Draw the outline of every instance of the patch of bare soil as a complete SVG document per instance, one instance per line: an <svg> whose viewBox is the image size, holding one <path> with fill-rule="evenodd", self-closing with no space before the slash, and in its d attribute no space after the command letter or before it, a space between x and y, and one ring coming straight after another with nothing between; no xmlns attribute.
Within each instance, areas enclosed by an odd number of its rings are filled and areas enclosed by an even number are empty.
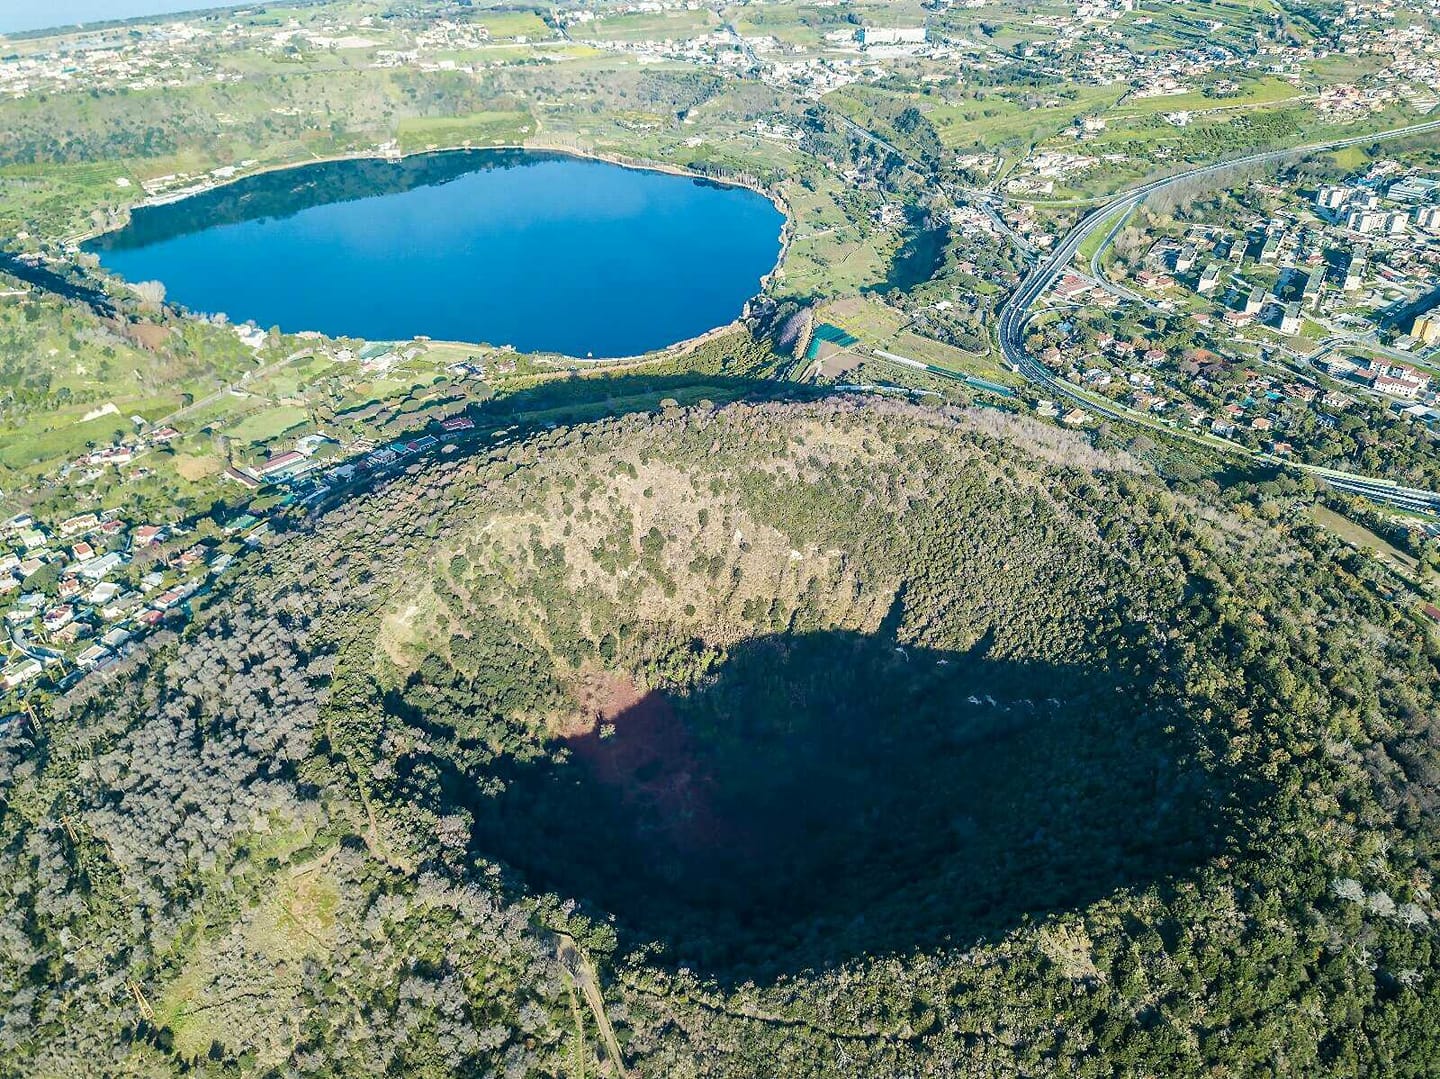
<svg viewBox="0 0 1440 1079"><path fill-rule="evenodd" d="M666 697L658 691L642 691L627 675L610 672L593 672L584 676L575 691L582 708L560 731L560 737L597 783L620 793L625 804L635 811L637 832L663 838L683 853L701 851L727 840L728 829L715 811L715 778L696 754L694 744Z"/></svg>
<svg viewBox="0 0 1440 1079"><path fill-rule="evenodd" d="M167 327L150 323L134 323L123 321L116 321L111 325L119 333L134 344L149 351L157 351L170 336L171 330Z"/></svg>

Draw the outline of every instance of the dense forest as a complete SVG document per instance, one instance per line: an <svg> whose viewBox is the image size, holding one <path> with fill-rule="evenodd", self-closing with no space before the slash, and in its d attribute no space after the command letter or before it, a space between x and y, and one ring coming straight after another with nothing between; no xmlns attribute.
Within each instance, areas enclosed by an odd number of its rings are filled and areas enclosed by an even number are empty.
<svg viewBox="0 0 1440 1079"><path fill-rule="evenodd" d="M811 402L678 407L552 431L513 445L423 465L283 536L187 628L5 729L0 749L0 981L0 1075L532 1076L1215 1075L1427 1076L1440 1071L1434 876L1440 677L1435 636L1387 597L1380 571L1283 503L1255 494L1167 487L1140 457L1095 448L1084 436L1001 414L841 397Z"/></svg>

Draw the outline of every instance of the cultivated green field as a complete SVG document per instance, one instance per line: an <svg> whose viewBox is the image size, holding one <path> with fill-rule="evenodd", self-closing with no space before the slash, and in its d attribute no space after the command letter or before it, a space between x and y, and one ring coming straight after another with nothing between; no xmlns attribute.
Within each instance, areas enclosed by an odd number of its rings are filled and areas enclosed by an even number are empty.
<svg viewBox="0 0 1440 1079"><path fill-rule="evenodd" d="M495 145L521 145L536 133L535 119L529 112L482 112L454 118L414 118L401 121L397 129L401 152L408 153L437 148Z"/></svg>

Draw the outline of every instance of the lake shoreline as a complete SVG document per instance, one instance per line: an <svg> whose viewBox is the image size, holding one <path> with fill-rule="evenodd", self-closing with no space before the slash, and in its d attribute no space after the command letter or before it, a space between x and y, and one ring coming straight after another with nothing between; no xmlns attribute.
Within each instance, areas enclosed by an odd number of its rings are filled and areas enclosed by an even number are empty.
<svg viewBox="0 0 1440 1079"><path fill-rule="evenodd" d="M758 290L743 303L742 311L766 294L789 253L794 231L791 208L779 192L744 178L714 176L681 166L598 151L559 146L514 144L484 146L461 145L431 148L404 153L370 150L312 157L308 160L276 162L260 166L237 176L215 181L173 196L153 196L125 207L113 223L67 239L67 246L78 248L102 236L129 228L134 210L172 205L257 177L301 169L312 166L350 161L378 161L398 164L408 159L464 152L516 152L555 155L606 164L625 169L663 174L748 190L767 199L781 215L780 245L774 266L760 277ZM515 349L515 354L534 358L537 362L597 365L664 359L682 355L719 336L742 327L744 314L728 322L649 352L622 356L582 357L556 352L537 352ZM494 350L509 348L482 341L446 341L442 343ZM301 327L288 333L322 332ZM112 277L130 284L112 273Z"/></svg>

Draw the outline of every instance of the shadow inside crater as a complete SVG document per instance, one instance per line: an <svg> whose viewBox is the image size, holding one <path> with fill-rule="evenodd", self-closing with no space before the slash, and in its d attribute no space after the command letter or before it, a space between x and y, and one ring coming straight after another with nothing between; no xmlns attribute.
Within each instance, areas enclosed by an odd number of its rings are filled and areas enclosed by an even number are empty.
<svg viewBox="0 0 1440 1079"><path fill-rule="evenodd" d="M1222 845L1229 778L1198 766L1201 733L1156 687L1124 683L1102 671L991 659L982 645L966 654L897 647L892 638L843 631L756 638L732 649L719 671L689 695L627 692L618 680L592 713L593 723L539 761L505 763L501 782L468 799L477 851L512 865L530 888L574 897L615 916L627 944L655 944L660 961L686 966L723 981L760 978L865 955L890 954L1004 934L1027 918L1079 907L1121 888L1164 881L1199 864Z"/></svg>

